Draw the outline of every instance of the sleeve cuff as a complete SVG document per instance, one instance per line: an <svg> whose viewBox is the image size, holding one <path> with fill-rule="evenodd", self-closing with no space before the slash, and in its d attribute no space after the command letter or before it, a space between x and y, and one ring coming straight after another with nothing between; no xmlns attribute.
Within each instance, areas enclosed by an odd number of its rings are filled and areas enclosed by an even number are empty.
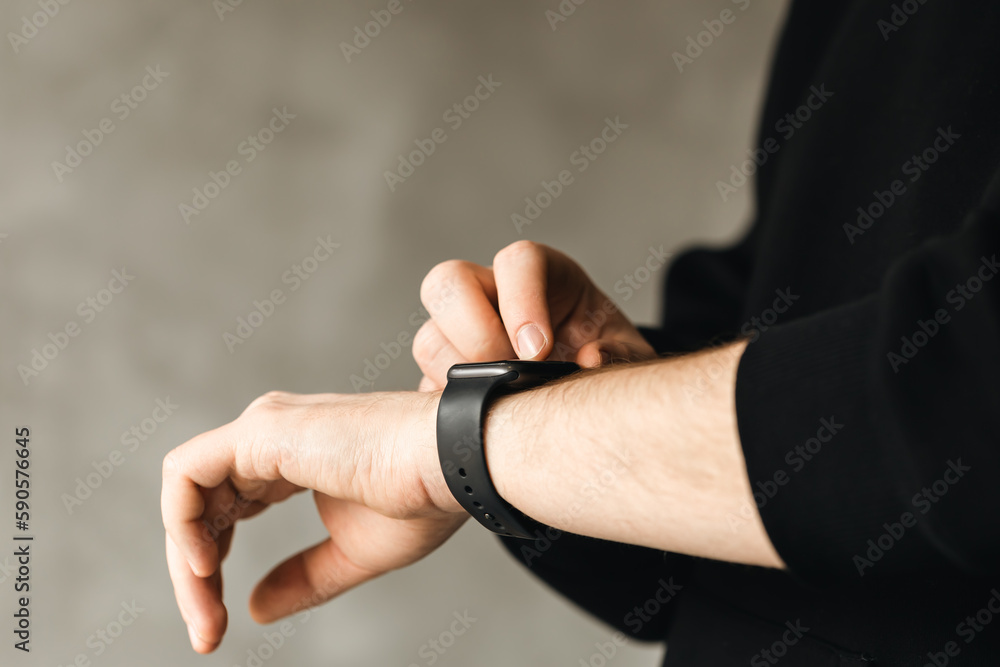
<svg viewBox="0 0 1000 667"><path fill-rule="evenodd" d="M793 575L810 584L821 586L860 576L856 555L864 557L867 541L882 534L886 517L899 517L907 508L881 442L876 403L869 378L875 325L879 314L875 297L778 326L758 334L742 356L737 373L736 400L738 427L754 497L771 541Z"/></svg>

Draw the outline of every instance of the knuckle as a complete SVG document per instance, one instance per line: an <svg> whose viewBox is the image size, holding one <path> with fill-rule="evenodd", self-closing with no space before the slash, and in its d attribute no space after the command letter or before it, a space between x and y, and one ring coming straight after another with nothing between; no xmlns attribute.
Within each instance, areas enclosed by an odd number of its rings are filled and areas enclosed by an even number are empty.
<svg viewBox="0 0 1000 667"><path fill-rule="evenodd" d="M494 265L500 264L523 258L528 258L536 256L543 253L543 246L531 240L523 239L514 242L506 246L496 253L494 260Z"/></svg>
<svg viewBox="0 0 1000 667"><path fill-rule="evenodd" d="M176 455L176 449L167 453L164 457L162 467L162 474L164 478L174 475L180 468L177 453Z"/></svg>
<svg viewBox="0 0 1000 667"><path fill-rule="evenodd" d="M246 414L251 412L268 411L272 411L276 409L280 409L284 402L290 395L289 393L275 390L271 390L260 396L250 403L244 412Z"/></svg>
<svg viewBox="0 0 1000 667"><path fill-rule="evenodd" d="M470 263L463 260L452 259L442 262L433 267L424 278L421 284L420 291L421 300L424 305L433 315L436 309L432 307L454 291L456 283L460 282L462 278L471 274Z"/></svg>
<svg viewBox="0 0 1000 667"><path fill-rule="evenodd" d="M447 260L436 265L430 269L422 281L420 289L421 298L425 301L436 293L440 285L446 281L449 277L454 277L458 272L458 266L461 260Z"/></svg>

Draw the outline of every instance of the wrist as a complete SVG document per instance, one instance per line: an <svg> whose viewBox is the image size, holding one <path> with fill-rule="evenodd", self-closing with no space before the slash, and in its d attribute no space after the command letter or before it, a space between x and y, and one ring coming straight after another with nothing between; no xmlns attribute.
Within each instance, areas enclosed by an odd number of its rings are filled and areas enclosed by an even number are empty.
<svg viewBox="0 0 1000 667"><path fill-rule="evenodd" d="M404 425L401 433L402 439L410 441L415 460L411 463L418 472L421 483L429 501L434 508L447 513L465 513L464 509L454 497L447 485L438 454L437 435L437 413L442 391L417 392L418 400L415 423ZM417 433L416 441L409 437Z"/></svg>
<svg viewBox="0 0 1000 667"><path fill-rule="evenodd" d="M490 406L483 427L483 444L491 480L501 498L515 507L519 507L520 496L517 486L517 469L523 469L530 446L530 440L536 433L536 428L528 424L532 422L531 407L531 396L536 397L542 389L536 388L523 392L500 396ZM518 414L518 423L514 424L513 414Z"/></svg>

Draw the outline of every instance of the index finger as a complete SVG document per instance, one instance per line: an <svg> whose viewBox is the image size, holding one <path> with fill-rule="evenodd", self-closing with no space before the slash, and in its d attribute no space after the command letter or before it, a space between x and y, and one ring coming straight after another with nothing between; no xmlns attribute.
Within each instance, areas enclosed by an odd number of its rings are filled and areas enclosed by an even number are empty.
<svg viewBox="0 0 1000 667"><path fill-rule="evenodd" d="M470 362L493 361L512 358L514 352L511 346L497 310L496 297L496 287L492 272L487 268L468 262L454 260L438 264L428 273L421 286L421 300L441 332L462 357Z"/></svg>

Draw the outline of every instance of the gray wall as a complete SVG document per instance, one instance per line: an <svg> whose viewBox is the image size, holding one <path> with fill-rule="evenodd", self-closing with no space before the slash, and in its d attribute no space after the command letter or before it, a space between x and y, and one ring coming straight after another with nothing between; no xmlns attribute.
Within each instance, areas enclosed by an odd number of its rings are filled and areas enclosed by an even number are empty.
<svg viewBox="0 0 1000 667"><path fill-rule="evenodd" d="M785 3L674 0L660 3L586 2L553 32L544 12L557 2L403 2L404 10L348 64L339 44L387 2L244 1L220 20L210 0L143 2L78 0L60 8L33 37L0 46L2 161L0 165L0 325L3 453L0 511L13 512L13 430L18 424L32 427L32 654L20 658L5 639L2 664L63 665L82 653L98 665L177 665L193 659L165 569L159 501L161 459L171 447L233 418L257 395L274 388L300 392L354 392L350 378L402 331L412 332L420 279L436 262L456 256L488 264L496 250L521 237L551 244L576 257L606 291L645 260L650 245L672 251L694 241L725 242L738 233L750 213L746 188L724 203L714 187L750 147L768 58ZM396 572L322 607L266 664L426 665L420 646L447 628L453 612L467 610L479 620L439 661L439 665L579 665L611 633L544 589L518 568L478 526L468 525L438 553L406 571ZM240 527L225 570L231 629L219 651L198 664L237 665L265 640L245 609L250 588L273 564L324 536L307 493ZM522 235L510 217L563 169L576 149L596 136L609 116L629 127ZM150 416L158 398L181 406L70 514L62 499L117 448L122 433ZM273 288L284 288L289 300L231 354L221 336ZM449 137L412 176L390 193L382 173L437 126ZM727 7L736 19L681 73L670 56ZM243 170L187 225L178 208L231 159ZM280 277L328 235L342 247L293 293ZM81 330L26 387L17 370L71 321ZM268 123L273 107L287 108L296 118L250 163L237 146ZM475 91L479 75L503 84L456 130L443 121L442 112ZM71 173L56 174L53 164L107 117L115 127ZM116 619L121 603L134 601L145 611L100 656L89 636ZM376 390L414 388L419 375L407 351L376 380ZM99 313L77 309L123 267L136 278ZM655 321L659 287L652 282L621 307L639 322ZM125 117L120 97L142 81L148 65L170 73ZM0 11L3 33L22 31L22 18L40 11L38 1L8 0ZM615 665L658 665L663 648L628 646L615 657ZM15 595L5 566L0 605L9 627Z"/></svg>

